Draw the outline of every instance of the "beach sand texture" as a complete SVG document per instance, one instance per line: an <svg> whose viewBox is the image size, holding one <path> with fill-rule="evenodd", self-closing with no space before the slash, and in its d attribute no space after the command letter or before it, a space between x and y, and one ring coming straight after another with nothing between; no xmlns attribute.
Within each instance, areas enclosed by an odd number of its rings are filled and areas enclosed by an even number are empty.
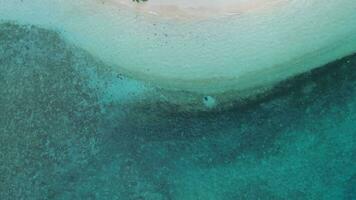
<svg viewBox="0 0 356 200"><path fill-rule="evenodd" d="M154 85L170 90L186 91L211 95L233 91L246 91L272 84L323 65L329 62L350 54L356 51L356 4L354 0L327 1L323 0L240 0L191 1L185 0L175 1L153 0L146 2L136 3L129 0L79 0L75 1L63 0L48 1L44 0L15 0L11 1L0 0L0 19L14 21L21 24L31 24L60 32L64 39L85 50L115 68L119 72L136 79L143 80Z"/></svg>

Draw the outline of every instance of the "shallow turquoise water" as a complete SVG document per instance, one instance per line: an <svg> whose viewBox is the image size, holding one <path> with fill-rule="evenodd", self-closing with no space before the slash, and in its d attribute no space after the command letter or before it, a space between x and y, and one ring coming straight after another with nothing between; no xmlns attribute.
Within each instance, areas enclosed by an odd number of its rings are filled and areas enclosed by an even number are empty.
<svg viewBox="0 0 356 200"><path fill-rule="evenodd" d="M174 112L174 107L166 104L157 104L147 101L144 94L148 92L159 95L159 91L134 80L116 74L86 53L63 42L57 34L33 27L21 27L9 24L1 24L0 30L0 199L73 199L168 200L227 199L356 199L356 122L356 55L350 56L281 84L266 97L238 106L228 111L209 113Z"/></svg>

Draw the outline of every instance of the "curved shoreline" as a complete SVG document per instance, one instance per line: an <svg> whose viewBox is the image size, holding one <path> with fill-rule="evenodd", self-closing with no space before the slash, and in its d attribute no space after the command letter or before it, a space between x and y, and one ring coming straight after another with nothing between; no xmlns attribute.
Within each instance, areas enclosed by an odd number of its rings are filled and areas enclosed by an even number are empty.
<svg viewBox="0 0 356 200"><path fill-rule="evenodd" d="M218 2L207 1L203 0L194 1L186 0L173 1L159 0L150 0L145 2L133 3L132 4L132 0L108 0L107 3L120 7L130 9L138 13L166 18L171 19L182 19L189 20L206 19L226 16L239 15L249 12L258 10L259 11L264 11L268 10L273 9L274 6L279 6L282 4L287 3L291 0L248 0L250 1L242 0L238 1L228 0L222 0Z"/></svg>
<svg viewBox="0 0 356 200"><path fill-rule="evenodd" d="M326 2L321 0L303 1L277 1L289 3L273 7L273 11L260 9L248 10L240 15L221 18L194 18L194 20L177 20L153 15L149 16L140 10L136 11L122 7L113 7L110 1L86 0L69 1L57 0L50 2L46 0L20 1L0 0L0 20L14 21L21 24L32 24L47 29L56 30L69 42L87 51L107 64L133 78L142 80L157 86L174 91L184 91L193 92L203 95L217 95L232 91L238 96L240 91L245 91L253 88L264 87L315 68L342 57L356 52L356 23L356 2L349 0ZM139 10L141 5L132 3L128 5L137 5Z"/></svg>

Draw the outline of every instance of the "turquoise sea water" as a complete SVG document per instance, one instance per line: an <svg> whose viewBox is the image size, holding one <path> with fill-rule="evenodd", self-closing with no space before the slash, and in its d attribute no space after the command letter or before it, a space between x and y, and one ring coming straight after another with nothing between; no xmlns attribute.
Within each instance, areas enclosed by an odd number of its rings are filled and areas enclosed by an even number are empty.
<svg viewBox="0 0 356 200"><path fill-rule="evenodd" d="M282 83L267 96L222 112L174 112L174 107L167 104L157 104L147 100L145 94L160 95L159 91L150 86L115 73L85 52L67 44L55 33L34 27L9 24L0 24L0 199L88 199L151 200L189 200L284 199L356 199L356 55L349 56L313 71Z"/></svg>

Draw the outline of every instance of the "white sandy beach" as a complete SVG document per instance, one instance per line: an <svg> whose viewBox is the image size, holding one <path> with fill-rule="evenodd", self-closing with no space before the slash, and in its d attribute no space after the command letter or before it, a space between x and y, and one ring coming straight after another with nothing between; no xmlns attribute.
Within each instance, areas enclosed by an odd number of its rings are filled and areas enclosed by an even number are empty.
<svg viewBox="0 0 356 200"><path fill-rule="evenodd" d="M201 0L195 1L182 0L178 1L150 0L148 2L136 3L129 0L52 0L12 1L0 0L0 20L11 21L22 24L31 24L58 31L65 40L84 49L107 64L111 65L119 72L136 79L140 79L166 89L195 92L200 94L213 96L220 93L246 91L272 84L323 65L334 60L356 52L356 1L352 0L333 1L329 0L244 0L237 1L225 0L205 1Z"/></svg>
<svg viewBox="0 0 356 200"><path fill-rule="evenodd" d="M217 17L235 15L240 15L244 13L259 10L257 11L268 10L273 9L273 7L278 6L289 1L290 0L213 0L209 1L203 0L199 0L195 1L187 0L170 1L164 0L150 0L145 2L137 3L132 3L132 0L109 0L108 3L118 6L123 6L146 14L169 18L178 19L187 19L191 20L198 19L205 19L213 17Z"/></svg>

